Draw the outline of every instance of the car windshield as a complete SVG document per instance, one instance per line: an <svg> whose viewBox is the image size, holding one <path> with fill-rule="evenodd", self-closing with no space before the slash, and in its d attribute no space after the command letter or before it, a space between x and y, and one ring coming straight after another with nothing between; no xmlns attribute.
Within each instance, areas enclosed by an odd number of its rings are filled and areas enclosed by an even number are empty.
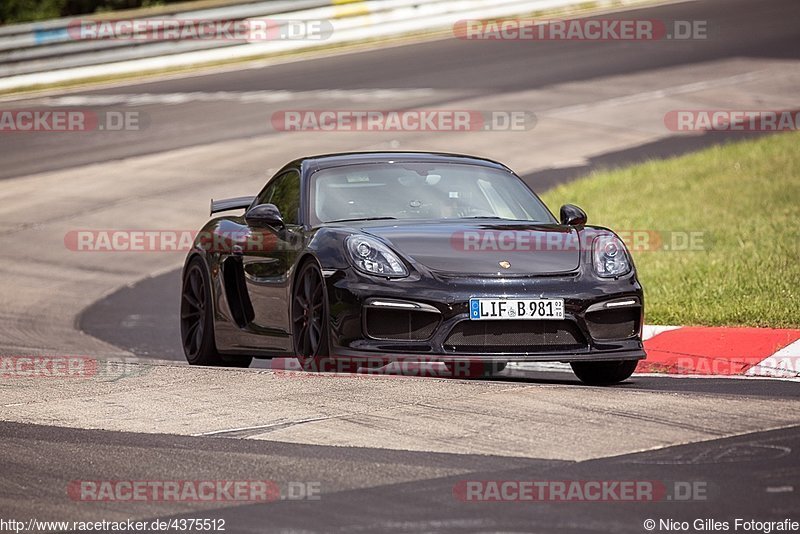
<svg viewBox="0 0 800 534"><path fill-rule="evenodd" d="M380 219L456 219L477 218L515 220L548 223L556 222L545 206L522 182L519 178L508 172L478 165L416 163L406 162L350 165L321 170L313 176L310 191L310 209L312 224L351 220Z"/></svg>

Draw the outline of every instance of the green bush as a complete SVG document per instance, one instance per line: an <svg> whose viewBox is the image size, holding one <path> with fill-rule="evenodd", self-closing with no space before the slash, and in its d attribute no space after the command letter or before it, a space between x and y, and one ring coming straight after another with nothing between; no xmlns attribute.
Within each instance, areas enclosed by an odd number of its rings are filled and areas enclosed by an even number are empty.
<svg viewBox="0 0 800 534"><path fill-rule="evenodd" d="M172 3L185 0L0 0L0 24L7 24L81 15L110 11L139 8Z"/></svg>
<svg viewBox="0 0 800 534"><path fill-rule="evenodd" d="M0 24L7 24L17 22L32 21L60 17L63 10L68 0L3 0L0 4Z"/></svg>

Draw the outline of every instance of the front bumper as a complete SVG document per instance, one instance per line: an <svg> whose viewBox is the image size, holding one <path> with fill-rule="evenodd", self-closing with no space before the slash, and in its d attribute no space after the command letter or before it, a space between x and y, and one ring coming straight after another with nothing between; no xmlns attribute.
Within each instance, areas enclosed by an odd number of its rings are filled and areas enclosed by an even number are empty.
<svg viewBox="0 0 800 534"><path fill-rule="evenodd" d="M351 269L326 272L331 320L331 348L333 355L357 359L381 359L386 362L413 359L424 361L559 361L564 362L618 360L636 360L645 358L641 335L644 304L642 290L634 272L617 280L597 279L579 272L556 276L502 277L428 276L414 276L400 280L387 280L364 276ZM468 311L469 298L563 298L565 302L565 321L500 321L493 325L486 325L484 334L459 337L488 340L483 346L455 345L453 335L458 330L475 330L476 324L484 321L470 321ZM432 328L410 328L417 336L412 339L391 339L373 335L365 319L375 300L414 304L438 319ZM627 317L636 323L623 338L615 339L597 337L597 312L604 309L607 302L632 301L636 304L625 306ZM531 344L526 344L526 330L530 330ZM513 331L507 331L510 323L515 323Z"/></svg>

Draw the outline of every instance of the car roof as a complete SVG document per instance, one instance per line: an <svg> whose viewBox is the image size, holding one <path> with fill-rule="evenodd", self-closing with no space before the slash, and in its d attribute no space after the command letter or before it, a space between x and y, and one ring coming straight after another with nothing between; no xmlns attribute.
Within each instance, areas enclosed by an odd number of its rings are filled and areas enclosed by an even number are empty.
<svg viewBox="0 0 800 534"><path fill-rule="evenodd" d="M296 160L291 164L303 169L308 176L322 169L357 164L382 163L392 161L446 163L454 163L483 166L511 172L506 166L498 162L483 158L472 156L456 154L431 152L401 151L375 151L371 152L353 152L326 154L310 156Z"/></svg>

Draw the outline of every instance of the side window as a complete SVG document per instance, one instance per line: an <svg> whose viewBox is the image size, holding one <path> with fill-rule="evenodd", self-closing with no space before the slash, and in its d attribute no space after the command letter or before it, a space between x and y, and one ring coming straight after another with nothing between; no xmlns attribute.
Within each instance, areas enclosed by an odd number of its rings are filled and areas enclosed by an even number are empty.
<svg viewBox="0 0 800 534"><path fill-rule="evenodd" d="M259 205L269 203L273 193L275 186L276 180L271 181L267 187L266 187L260 192L254 205Z"/></svg>
<svg viewBox="0 0 800 534"><path fill-rule="evenodd" d="M298 172L294 170L290 170L271 181L267 188L264 189L258 198L258 204L271 203L278 207L285 223L295 225L300 223L300 216L299 212L300 202L300 177Z"/></svg>

